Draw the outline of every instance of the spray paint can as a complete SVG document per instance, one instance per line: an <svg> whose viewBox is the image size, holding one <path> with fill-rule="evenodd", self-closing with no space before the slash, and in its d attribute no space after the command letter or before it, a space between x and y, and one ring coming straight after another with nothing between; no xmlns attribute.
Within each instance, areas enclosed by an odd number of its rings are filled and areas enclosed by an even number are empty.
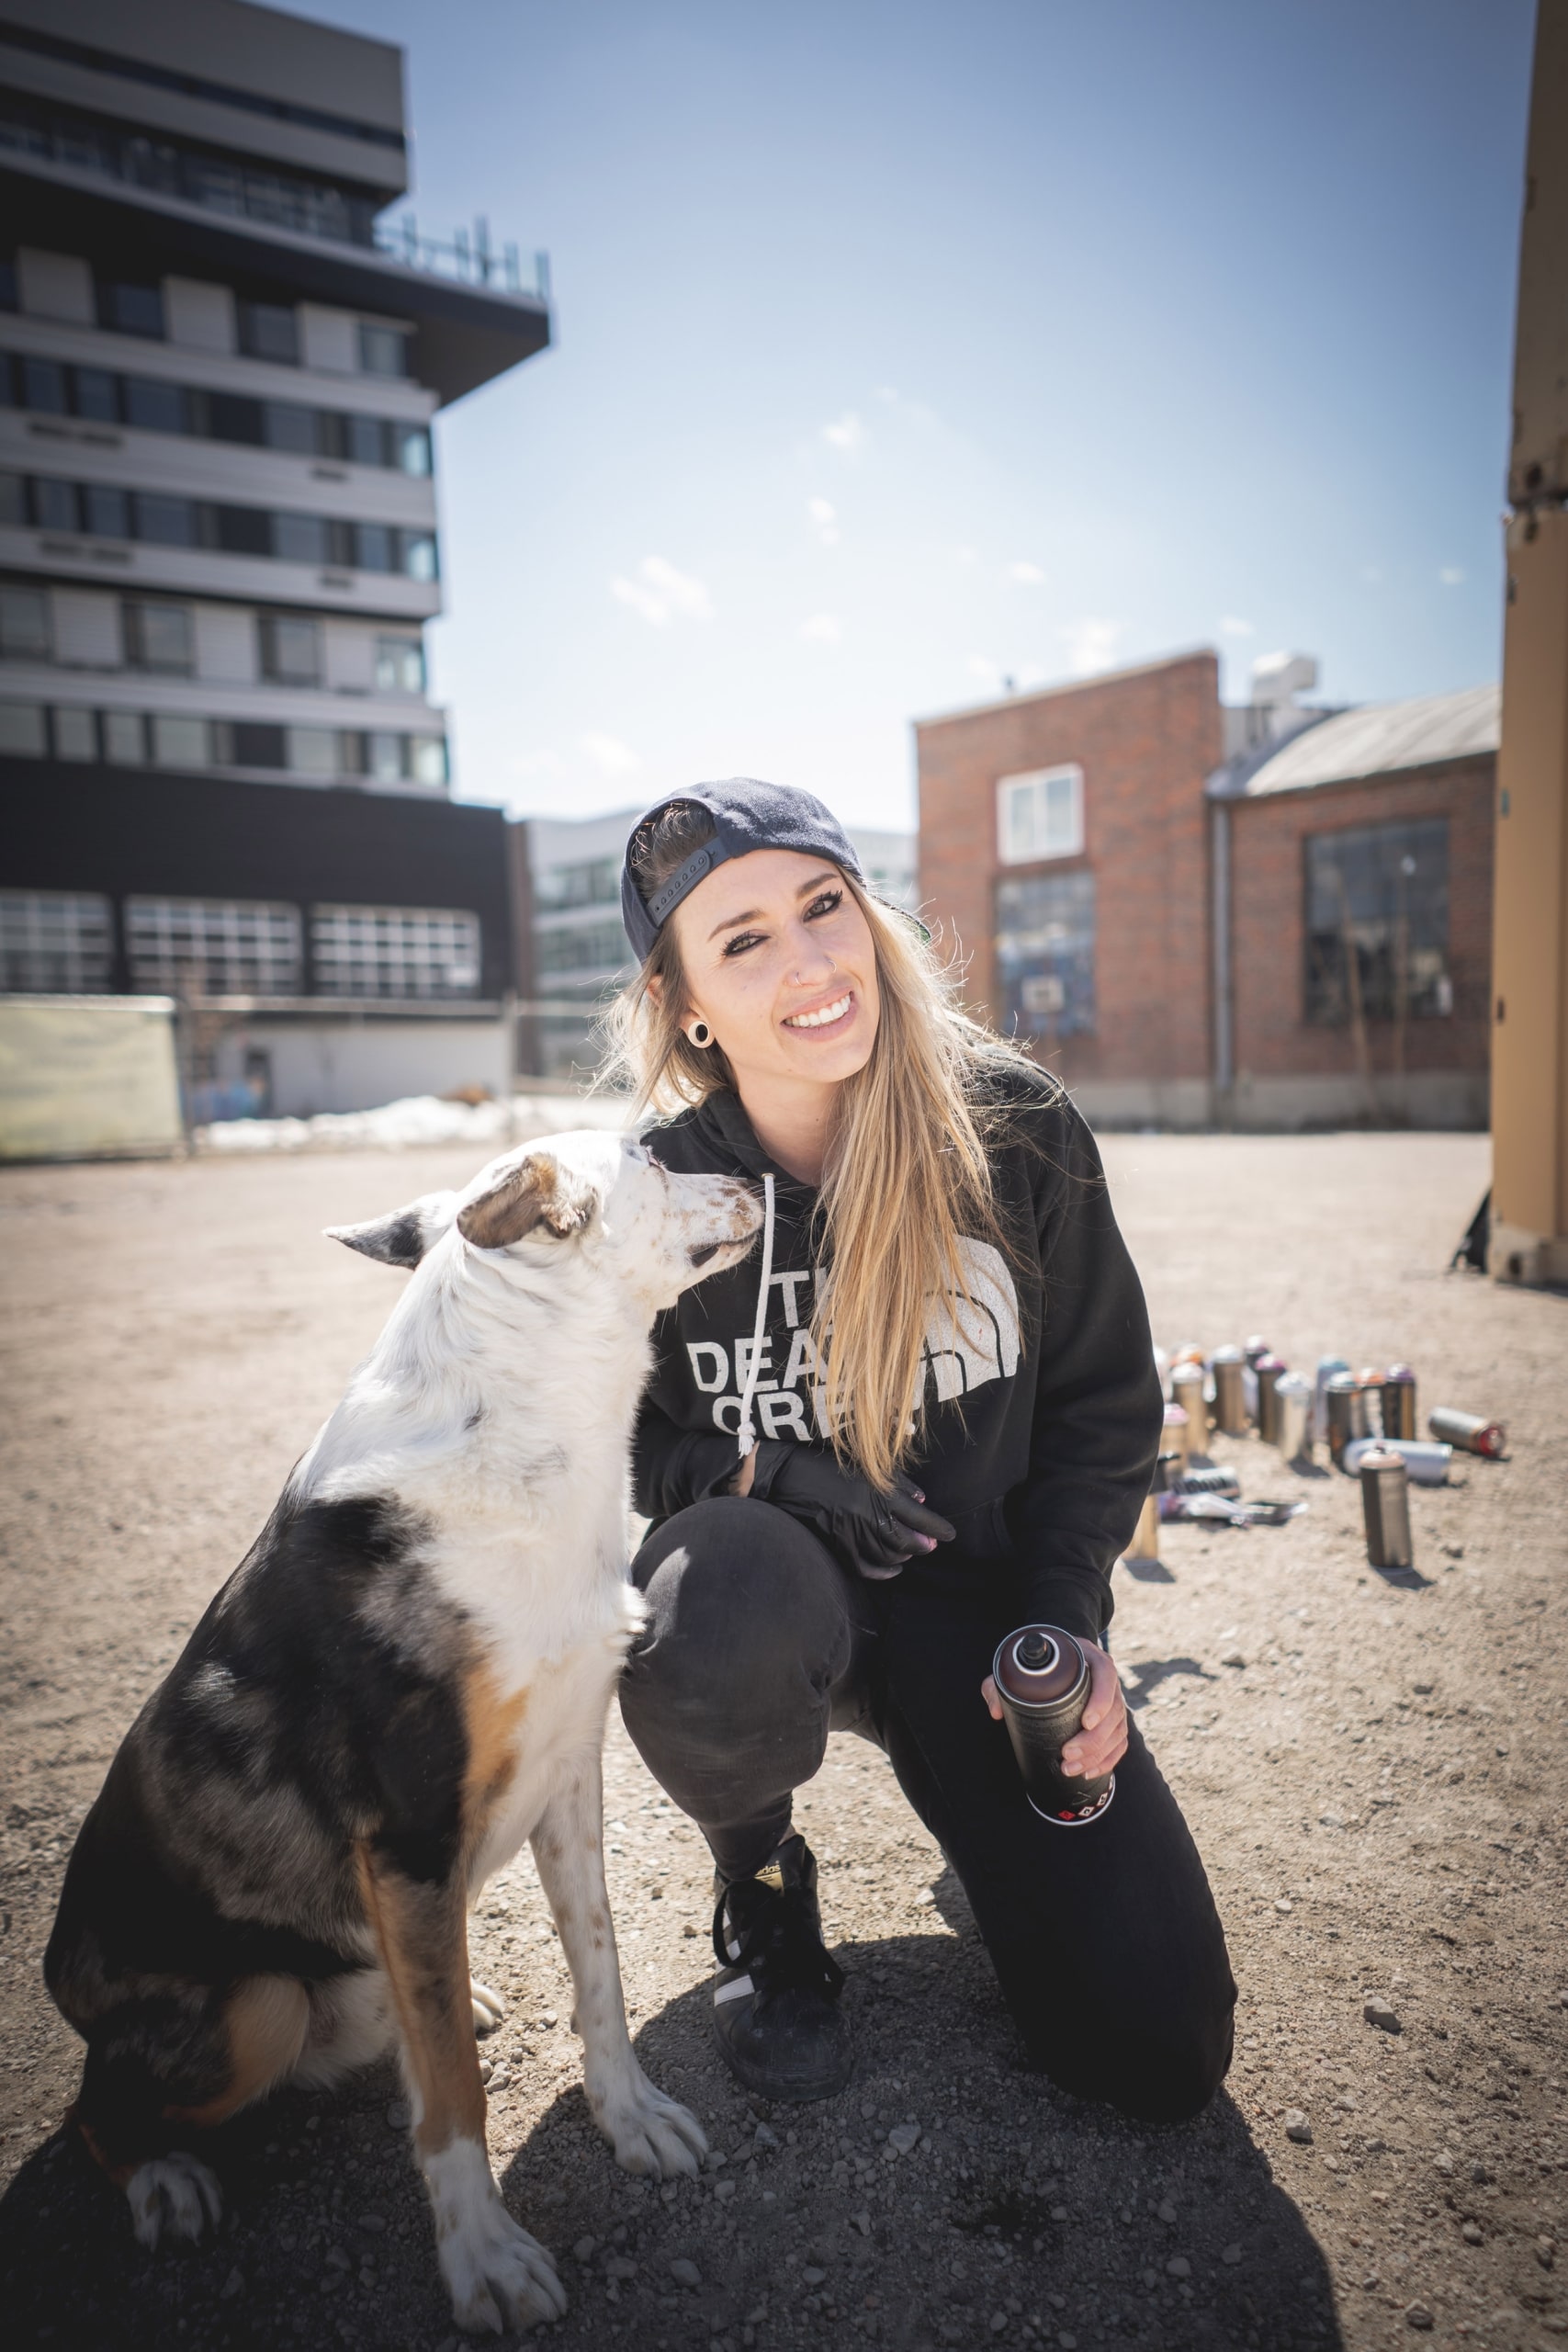
<svg viewBox="0 0 1568 2352"><path fill-rule="evenodd" d="M1362 1455L1357 1474L1360 1487L1369 1563L1379 1569L1409 1568L1413 1564L1413 1546L1408 1503L1408 1474L1403 1458L1379 1445Z"/></svg>
<svg viewBox="0 0 1568 2352"><path fill-rule="evenodd" d="M1325 1386L1327 1444L1332 1461L1341 1466L1346 1445L1354 1438L1370 1434L1365 1422L1364 1396L1348 1370L1331 1375Z"/></svg>
<svg viewBox="0 0 1568 2352"><path fill-rule="evenodd" d="M1506 1431L1502 1424L1452 1408L1436 1408L1428 1414L1428 1429L1433 1438L1460 1449L1493 1459L1502 1457L1506 1444Z"/></svg>
<svg viewBox="0 0 1568 2352"><path fill-rule="evenodd" d="M1061 1770L1061 1751L1079 1726L1090 1690L1089 1670L1081 1647L1069 1633L1048 1625L1027 1625L1007 1635L996 1650L992 1669L1010 1737L1032 1807L1040 1817L1060 1826L1084 1826L1099 1818L1110 1805L1115 1793L1115 1773L1091 1779L1074 1779Z"/></svg>
<svg viewBox="0 0 1568 2352"><path fill-rule="evenodd" d="M1227 1435L1245 1434L1247 1426L1245 1401L1244 1374L1246 1368L1242 1349L1227 1345L1215 1351L1211 1360L1214 1386L1214 1426Z"/></svg>
<svg viewBox="0 0 1568 2352"><path fill-rule="evenodd" d="M1357 1374L1356 1380L1361 1401L1364 1433L1371 1435L1384 1435L1382 1417L1384 1374L1381 1369L1365 1365Z"/></svg>
<svg viewBox="0 0 1568 2352"><path fill-rule="evenodd" d="M1326 1444L1328 1438L1328 1421L1325 1392L1330 1380L1337 1374L1349 1373L1348 1362L1341 1356L1326 1355L1319 1358L1314 1383L1314 1434L1316 1443Z"/></svg>
<svg viewBox="0 0 1568 2352"><path fill-rule="evenodd" d="M1209 1418L1205 1396L1205 1374L1202 1363L1185 1360L1172 1369L1172 1393L1174 1404L1186 1411L1188 1424L1186 1448L1189 1457L1206 1455L1208 1450Z"/></svg>
<svg viewBox="0 0 1568 2352"><path fill-rule="evenodd" d="M1159 1508L1156 1491L1153 1491L1145 1498L1134 1531L1122 1556L1127 1559L1158 1560Z"/></svg>
<svg viewBox="0 0 1568 2352"><path fill-rule="evenodd" d="M1273 1442L1283 1457L1290 1462L1310 1462L1313 1453L1312 1412L1314 1395L1312 1385L1301 1374L1286 1372L1275 1383L1273 1392L1275 1428Z"/></svg>
<svg viewBox="0 0 1568 2352"><path fill-rule="evenodd" d="M1276 1399L1278 1383L1289 1369L1281 1358L1270 1353L1260 1358L1254 1368L1258 1385L1258 1407L1257 1415L1258 1433L1266 1442L1278 1445L1278 1417Z"/></svg>
<svg viewBox="0 0 1568 2352"><path fill-rule="evenodd" d="M1413 1369L1403 1363L1388 1366L1383 1377L1381 1401L1383 1435L1389 1439L1414 1441L1416 1435L1416 1377Z"/></svg>
<svg viewBox="0 0 1568 2352"><path fill-rule="evenodd" d="M1184 1467L1190 1451L1190 1422L1185 1408L1178 1402L1165 1406L1162 1441L1162 1460L1173 1453Z"/></svg>
<svg viewBox="0 0 1568 2352"><path fill-rule="evenodd" d="M1396 1453L1404 1463L1411 1486L1440 1486L1445 1484L1453 1448L1447 1443L1380 1438L1352 1440L1346 1447L1342 1466L1348 1474L1357 1475L1367 1453L1377 1449Z"/></svg>
<svg viewBox="0 0 1568 2352"><path fill-rule="evenodd" d="M1259 1362L1272 1352L1267 1340L1260 1335L1254 1334L1244 1342L1242 1352L1248 1368L1257 1371Z"/></svg>

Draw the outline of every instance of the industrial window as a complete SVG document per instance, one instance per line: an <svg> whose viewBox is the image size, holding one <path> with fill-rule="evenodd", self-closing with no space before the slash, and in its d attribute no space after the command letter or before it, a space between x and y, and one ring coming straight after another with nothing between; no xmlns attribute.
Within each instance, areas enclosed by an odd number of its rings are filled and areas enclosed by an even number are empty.
<svg viewBox="0 0 1568 2352"><path fill-rule="evenodd" d="M186 497L163 493L137 492L134 500L137 537L143 541L165 546L190 547L198 544L195 503Z"/></svg>
<svg viewBox="0 0 1568 2352"><path fill-rule="evenodd" d="M84 487L84 528L91 536L113 538L130 537L130 496L125 490L101 484L90 484Z"/></svg>
<svg viewBox="0 0 1568 2352"><path fill-rule="evenodd" d="M271 682L294 685L312 685L319 683L321 674L321 633L319 622L310 616L283 614L266 614L261 619L261 666L264 676Z"/></svg>
<svg viewBox="0 0 1568 2352"><path fill-rule="evenodd" d="M47 743L44 709L41 706L14 701L0 701L0 755L38 757L46 754Z"/></svg>
<svg viewBox="0 0 1568 2352"><path fill-rule="evenodd" d="M408 338L402 330L362 322L358 329L359 362L362 372L380 377L403 378L408 374L406 349Z"/></svg>
<svg viewBox="0 0 1568 2352"><path fill-rule="evenodd" d="M0 658L48 661L51 655L51 635L49 606L45 592L26 587L0 586Z"/></svg>
<svg viewBox="0 0 1568 2352"><path fill-rule="evenodd" d="M206 718L183 715L159 713L152 717L153 764L162 768L197 769L211 765L210 729Z"/></svg>
<svg viewBox="0 0 1568 2352"><path fill-rule="evenodd" d="M997 784L998 854L1002 865L1024 864L1080 854L1084 847L1083 770L1076 764L1066 764L1041 771L1003 776Z"/></svg>
<svg viewBox="0 0 1568 2352"><path fill-rule="evenodd" d="M126 657L129 666L155 673L189 675L194 667L194 630L190 608L182 605L159 601L128 600L123 606Z"/></svg>
<svg viewBox="0 0 1568 2352"><path fill-rule="evenodd" d="M174 493L129 492L114 487L0 472L0 526L27 527L75 534L85 528L95 536L262 557L311 566L329 565L394 573L428 583L439 576L438 550L434 535L425 530L188 499Z"/></svg>
<svg viewBox="0 0 1568 2352"><path fill-rule="evenodd" d="M116 765L139 766L146 763L146 729L143 716L136 712L114 711L103 714L104 752L106 763Z"/></svg>
<svg viewBox="0 0 1568 2352"><path fill-rule="evenodd" d="M336 730L321 727L292 726L286 729L286 765L290 772L320 777L331 777L338 773L340 764L339 738Z"/></svg>
<svg viewBox="0 0 1568 2352"><path fill-rule="evenodd" d="M27 356L20 360L22 398L20 405L31 411L53 414L66 413L66 385L64 367L59 362L39 357Z"/></svg>
<svg viewBox="0 0 1568 2352"><path fill-rule="evenodd" d="M73 414L83 421L115 424L246 447L263 447L301 457L338 459L424 478L432 471L431 442L425 426L380 417L228 392L84 366L70 368L51 359L0 354L0 402L43 415Z"/></svg>
<svg viewBox="0 0 1568 2352"><path fill-rule="evenodd" d="M163 293L159 285L121 281L101 281L98 288L99 323L114 331L162 340L165 334Z"/></svg>
<svg viewBox="0 0 1568 2352"><path fill-rule="evenodd" d="M21 993L102 993L111 987L113 934L110 901L94 894L0 893L0 991Z"/></svg>
<svg viewBox="0 0 1568 2352"><path fill-rule="evenodd" d="M187 432L186 390L180 386L160 380L130 377L123 379L124 420L128 425L143 430L179 435Z"/></svg>
<svg viewBox="0 0 1568 2352"><path fill-rule="evenodd" d="M293 307L243 300L238 304L238 327L241 350L251 357L289 365L299 364L299 339L297 313Z"/></svg>
<svg viewBox="0 0 1568 2352"><path fill-rule="evenodd" d="M535 900L541 908L562 909L591 905L619 904L621 859L610 856L568 863L544 868L535 879Z"/></svg>
<svg viewBox="0 0 1568 2352"><path fill-rule="evenodd" d="M375 642L375 677L377 691L419 695L424 693L425 671L423 644L417 638L378 637Z"/></svg>
<svg viewBox="0 0 1568 2352"><path fill-rule="evenodd" d="M52 714L53 752L60 761L95 763L98 756L96 718L94 711L75 707L56 707Z"/></svg>
<svg viewBox="0 0 1568 2352"><path fill-rule="evenodd" d="M51 479L35 478L32 484L33 517L36 526L39 530L74 534L79 528L78 500L73 483Z"/></svg>
<svg viewBox="0 0 1568 2352"><path fill-rule="evenodd" d="M1081 868L1066 873L998 881L996 887L996 949L998 983L1008 1032L1041 1041L1049 1051L1059 1038L1077 1034L1092 1034L1095 1028L1096 888L1093 872Z"/></svg>
<svg viewBox="0 0 1568 2352"><path fill-rule="evenodd" d="M310 910L315 992L328 996L370 998L444 998L476 994L480 980L480 927L478 916L460 910L321 905Z"/></svg>
<svg viewBox="0 0 1568 2352"><path fill-rule="evenodd" d="M1305 1019L1325 1024L1449 1015L1453 1011L1453 989L1449 965L1449 825L1446 818L1377 825L1305 838Z"/></svg>
<svg viewBox="0 0 1568 2352"><path fill-rule="evenodd" d="M554 973L617 970L631 958L625 929L617 922L592 922L541 928L536 934L536 954L540 971Z"/></svg>
<svg viewBox="0 0 1568 2352"><path fill-rule="evenodd" d="M301 931L299 910L287 904L132 897L125 905L126 951L133 989L167 994L178 989L207 998L228 995L298 995L301 981Z"/></svg>

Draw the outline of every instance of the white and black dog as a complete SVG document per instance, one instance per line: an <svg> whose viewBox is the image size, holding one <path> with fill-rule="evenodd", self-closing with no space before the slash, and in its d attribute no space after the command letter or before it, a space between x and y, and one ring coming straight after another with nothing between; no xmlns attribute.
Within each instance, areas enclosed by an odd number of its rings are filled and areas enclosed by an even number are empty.
<svg viewBox="0 0 1568 2352"><path fill-rule="evenodd" d="M128 2193L138 2238L197 2237L220 2206L198 2136L279 2084L323 2086L397 2044L410 2092L415 2148L434 2209L441 2267L463 2327L497 2330L559 2316L566 2301L550 2256L506 2212L490 2169L476 2029L500 2016L500 2002L468 1978L466 1915L485 1880L529 1839L573 1977L587 2099L619 2163L636 2173L694 2172L706 2143L695 2119L647 2081L629 2044L602 1857L601 1752L607 1705L640 1609L626 1576L626 1454L654 1316L694 1282L744 1257L761 1220L755 1195L738 1181L668 1173L633 1139L578 1132L504 1154L459 1194L436 1195L336 1237L374 1258L417 1270L382 1336L285 1488L270 1521L129 1732L73 1848L44 1966L51 1996L88 2045L74 2120L93 2155Z"/></svg>

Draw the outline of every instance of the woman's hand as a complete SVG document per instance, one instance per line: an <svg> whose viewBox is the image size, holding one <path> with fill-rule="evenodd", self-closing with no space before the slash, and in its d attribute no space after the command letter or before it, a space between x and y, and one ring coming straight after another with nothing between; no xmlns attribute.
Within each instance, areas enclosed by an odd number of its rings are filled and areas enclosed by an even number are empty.
<svg viewBox="0 0 1568 2352"><path fill-rule="evenodd" d="M1114 1664L1105 1650L1083 1636L1077 1636L1090 1672L1091 1688L1080 1726L1062 1752L1062 1770L1074 1779L1096 1779L1111 1772L1125 1754L1128 1743L1125 1702ZM994 1719L1002 1721L1004 1710L993 1678L987 1674L981 1686L981 1697Z"/></svg>

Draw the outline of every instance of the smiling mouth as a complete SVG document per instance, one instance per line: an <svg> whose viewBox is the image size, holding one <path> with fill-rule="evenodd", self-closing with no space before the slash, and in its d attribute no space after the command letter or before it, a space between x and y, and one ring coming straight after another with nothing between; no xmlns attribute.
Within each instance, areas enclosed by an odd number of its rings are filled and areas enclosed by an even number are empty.
<svg viewBox="0 0 1568 2352"><path fill-rule="evenodd" d="M812 1012L787 1017L782 1024L795 1030L818 1030L839 1023L848 1015L852 1004L852 992L846 992L843 996Z"/></svg>

